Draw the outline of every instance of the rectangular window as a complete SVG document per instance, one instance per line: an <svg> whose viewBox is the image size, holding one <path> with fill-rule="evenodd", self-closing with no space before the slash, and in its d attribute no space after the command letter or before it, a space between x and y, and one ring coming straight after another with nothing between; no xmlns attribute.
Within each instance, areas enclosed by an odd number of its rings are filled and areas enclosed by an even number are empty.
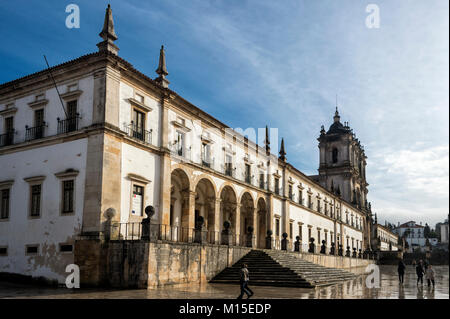
<svg viewBox="0 0 450 319"><path fill-rule="evenodd" d="M311 195L308 195L308 206L311 210L313 207L312 199Z"/></svg>
<svg viewBox="0 0 450 319"><path fill-rule="evenodd" d="M204 166L210 167L211 162L210 155L210 145L206 143L202 143L202 162Z"/></svg>
<svg viewBox="0 0 450 319"><path fill-rule="evenodd" d="M308 240L312 238L312 231L310 227L308 229Z"/></svg>
<svg viewBox="0 0 450 319"><path fill-rule="evenodd" d="M276 237L279 237L280 235L280 220L278 219L276 219Z"/></svg>
<svg viewBox="0 0 450 319"><path fill-rule="evenodd" d="M62 213L64 214L73 213L74 211L74 180L66 180L68 181L63 181L63 196L62 200L63 202L62 209Z"/></svg>
<svg viewBox="0 0 450 319"><path fill-rule="evenodd" d="M321 212L320 201L320 199L318 199L317 202L317 211L320 212Z"/></svg>
<svg viewBox="0 0 450 319"><path fill-rule="evenodd" d="M133 111L133 121L132 125L133 137L138 139L141 140L145 140L145 136L144 132L145 128L145 114L135 109Z"/></svg>
<svg viewBox="0 0 450 319"><path fill-rule="evenodd" d="M32 185L31 188L31 196L30 215L32 217L39 217L40 215L41 201L41 186L40 184L38 185Z"/></svg>
<svg viewBox="0 0 450 319"><path fill-rule="evenodd" d="M66 131L68 132L72 132L77 130L77 122L78 120L77 115L78 117L77 106L78 102L79 101L75 100L67 103L67 116Z"/></svg>
<svg viewBox="0 0 450 319"><path fill-rule="evenodd" d="M185 137L184 133L177 131L177 141L176 139L177 147L177 155L180 156L184 156L184 149Z"/></svg>
<svg viewBox="0 0 450 319"><path fill-rule="evenodd" d="M245 164L245 182L250 184L251 182L251 166L249 164Z"/></svg>
<svg viewBox="0 0 450 319"><path fill-rule="evenodd" d="M73 250L73 245L67 244L60 244L60 252L72 252Z"/></svg>
<svg viewBox="0 0 450 319"><path fill-rule="evenodd" d="M69 119L74 118L77 116L77 107L78 101L76 100L74 100L67 103L67 115Z"/></svg>
<svg viewBox="0 0 450 319"><path fill-rule="evenodd" d="M133 215L142 216L143 205L143 201L144 189L142 186L134 185L133 188L132 208L132 213Z"/></svg>
<svg viewBox="0 0 450 319"><path fill-rule="evenodd" d="M279 187L279 179L277 178L274 179L275 185L275 192L278 196L280 192Z"/></svg>
<svg viewBox="0 0 450 319"><path fill-rule="evenodd" d="M31 246L26 246L26 254L28 254L33 255L38 254L38 245L29 245Z"/></svg>
<svg viewBox="0 0 450 319"><path fill-rule="evenodd" d="M298 229L299 233L298 235L300 240L302 240L302 227L300 224Z"/></svg>
<svg viewBox="0 0 450 319"><path fill-rule="evenodd" d="M264 186L264 173L260 173L259 182L260 186L258 186L262 189L266 188Z"/></svg>
<svg viewBox="0 0 450 319"><path fill-rule="evenodd" d="M44 125L44 111L43 109L39 109L34 112L35 127L41 126Z"/></svg>
<svg viewBox="0 0 450 319"><path fill-rule="evenodd" d="M299 190L299 204L303 205L303 194L302 190Z"/></svg>
<svg viewBox="0 0 450 319"><path fill-rule="evenodd" d="M288 191L289 197L292 201L293 199L293 192L292 185L289 185Z"/></svg>
<svg viewBox="0 0 450 319"><path fill-rule="evenodd" d="M13 117L9 117L5 118L5 133L8 133L14 131Z"/></svg>
<svg viewBox="0 0 450 319"><path fill-rule="evenodd" d="M0 256L7 256L8 252L7 247L0 247Z"/></svg>
<svg viewBox="0 0 450 319"><path fill-rule="evenodd" d="M289 238L291 238L292 240L293 236L293 224L291 221L289 224Z"/></svg>
<svg viewBox="0 0 450 319"><path fill-rule="evenodd" d="M228 176L232 176L233 171L232 166L232 156L230 155L226 155L225 160L225 174Z"/></svg>
<svg viewBox="0 0 450 319"><path fill-rule="evenodd" d="M1 200L0 205L1 203L0 210L0 219L8 219L9 217L10 197L10 189L2 189L0 193L1 197Z"/></svg>
<svg viewBox="0 0 450 319"><path fill-rule="evenodd" d="M44 117L44 109L39 109L34 112L34 128L28 128L27 130L28 138L31 139L39 139L43 137L44 135L44 124L45 126Z"/></svg>
<svg viewBox="0 0 450 319"><path fill-rule="evenodd" d="M317 244L319 245L321 242L321 237L320 230L317 230Z"/></svg>
<svg viewBox="0 0 450 319"><path fill-rule="evenodd" d="M11 145L13 144L14 132L14 126L13 117L7 117L9 118L5 118L4 125L4 133L1 137L0 142L0 146L4 146Z"/></svg>

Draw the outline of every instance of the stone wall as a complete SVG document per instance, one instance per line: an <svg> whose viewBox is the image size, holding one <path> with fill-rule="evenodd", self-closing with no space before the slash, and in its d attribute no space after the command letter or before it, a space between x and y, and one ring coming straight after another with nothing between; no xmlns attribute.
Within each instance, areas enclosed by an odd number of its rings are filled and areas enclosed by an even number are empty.
<svg viewBox="0 0 450 319"><path fill-rule="evenodd" d="M141 241L111 241L102 243L97 240L83 240L77 242L76 248L84 253L77 256L76 262L80 267L81 283L84 287L97 285L121 288L145 288L184 283L196 283L207 282L224 269L231 266L248 253L252 248L234 246L155 242ZM356 273L361 274L369 264L376 263L372 260L351 258L345 257L304 253L286 252L298 258L324 266L343 269Z"/></svg>
<svg viewBox="0 0 450 319"><path fill-rule="evenodd" d="M126 242L110 242L108 249L108 263L106 272L109 283L112 287L126 287L143 288L193 282L198 283L208 281L225 268L232 265L249 252L250 248L242 247L173 243L152 243L141 241L130 241Z"/></svg>
<svg viewBox="0 0 450 319"><path fill-rule="evenodd" d="M288 252L300 259L314 263L325 267L329 267L343 269L359 274L364 271L365 267L376 262L375 260L363 259L338 256L319 254L304 253Z"/></svg>

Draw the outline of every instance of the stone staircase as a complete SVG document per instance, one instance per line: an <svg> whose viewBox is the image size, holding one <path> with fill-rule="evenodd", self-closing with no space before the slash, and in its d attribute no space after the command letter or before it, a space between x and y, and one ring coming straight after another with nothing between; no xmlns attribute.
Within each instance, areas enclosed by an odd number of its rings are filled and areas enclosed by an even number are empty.
<svg viewBox="0 0 450 319"><path fill-rule="evenodd" d="M275 286L290 287L311 288L318 286L330 285L336 283L356 278L357 276L345 270L325 267L306 261L299 259L287 252L272 250L252 250L246 255L231 267L226 268L212 279L210 283L220 283L239 284L241 264L247 263L250 275L250 284L258 286Z"/></svg>

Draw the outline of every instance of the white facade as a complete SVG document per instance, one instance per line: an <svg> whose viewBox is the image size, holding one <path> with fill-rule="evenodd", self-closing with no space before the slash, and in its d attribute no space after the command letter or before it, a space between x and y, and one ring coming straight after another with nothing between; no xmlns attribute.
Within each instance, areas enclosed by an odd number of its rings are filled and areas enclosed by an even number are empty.
<svg viewBox="0 0 450 319"><path fill-rule="evenodd" d="M107 223L139 225L145 216L144 207L154 206L156 213L153 219L170 231L171 240L183 240L180 228L192 232L197 216L205 217L204 229L208 232L208 241L215 244L224 229L224 221L230 221L235 245L243 245L250 225L254 230L254 247L264 248L268 230L273 230L274 247L278 249L283 233L287 233L290 250L298 235L302 243L302 250L306 250L311 236L319 248L323 239L328 247L334 243L357 250L369 247L369 243L365 242L366 216L364 212L318 184L292 166L184 100L174 92L163 88L154 80L145 77L116 55L104 52L105 46L98 52L52 68L67 112L70 102L76 101L77 126L67 129L74 122L68 121L63 127L58 121L72 118L64 113L55 89L45 71L0 86L0 134L6 134L6 118L13 117L15 134L12 143L0 143L0 191L9 190L9 198L3 201L8 207L0 222L0 271L50 278L64 283L66 266L76 260L75 242L86 236L103 238ZM44 135L28 138L26 126L33 127L37 109L44 109ZM41 185L39 196L35 194L32 205L32 185ZM39 216L30 216L30 210L36 210L36 195L39 199ZM64 181L73 181L73 190L63 190ZM64 212L67 203L73 206L70 213ZM27 252L29 245L37 247L37 251ZM120 228L121 236L130 235Z"/></svg>

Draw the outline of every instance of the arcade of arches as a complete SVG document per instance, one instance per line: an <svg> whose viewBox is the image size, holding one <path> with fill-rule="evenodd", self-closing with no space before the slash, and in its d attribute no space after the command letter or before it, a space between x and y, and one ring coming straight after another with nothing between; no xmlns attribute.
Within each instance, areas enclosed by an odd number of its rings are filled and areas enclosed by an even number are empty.
<svg viewBox="0 0 450 319"><path fill-rule="evenodd" d="M256 201L249 191L244 190L240 196L232 185L225 182L221 189L217 190L211 178L203 175L194 181L190 180L187 173L181 168L175 168L171 174L170 215L170 224L165 232L166 236L170 235L171 240L184 241L190 241L195 235L195 231L200 229L207 243L216 244L221 244L221 235L224 231L226 222L230 224L229 231L234 245L249 246L261 248L265 248L265 239L270 221L270 216L265 197L259 197Z"/></svg>

